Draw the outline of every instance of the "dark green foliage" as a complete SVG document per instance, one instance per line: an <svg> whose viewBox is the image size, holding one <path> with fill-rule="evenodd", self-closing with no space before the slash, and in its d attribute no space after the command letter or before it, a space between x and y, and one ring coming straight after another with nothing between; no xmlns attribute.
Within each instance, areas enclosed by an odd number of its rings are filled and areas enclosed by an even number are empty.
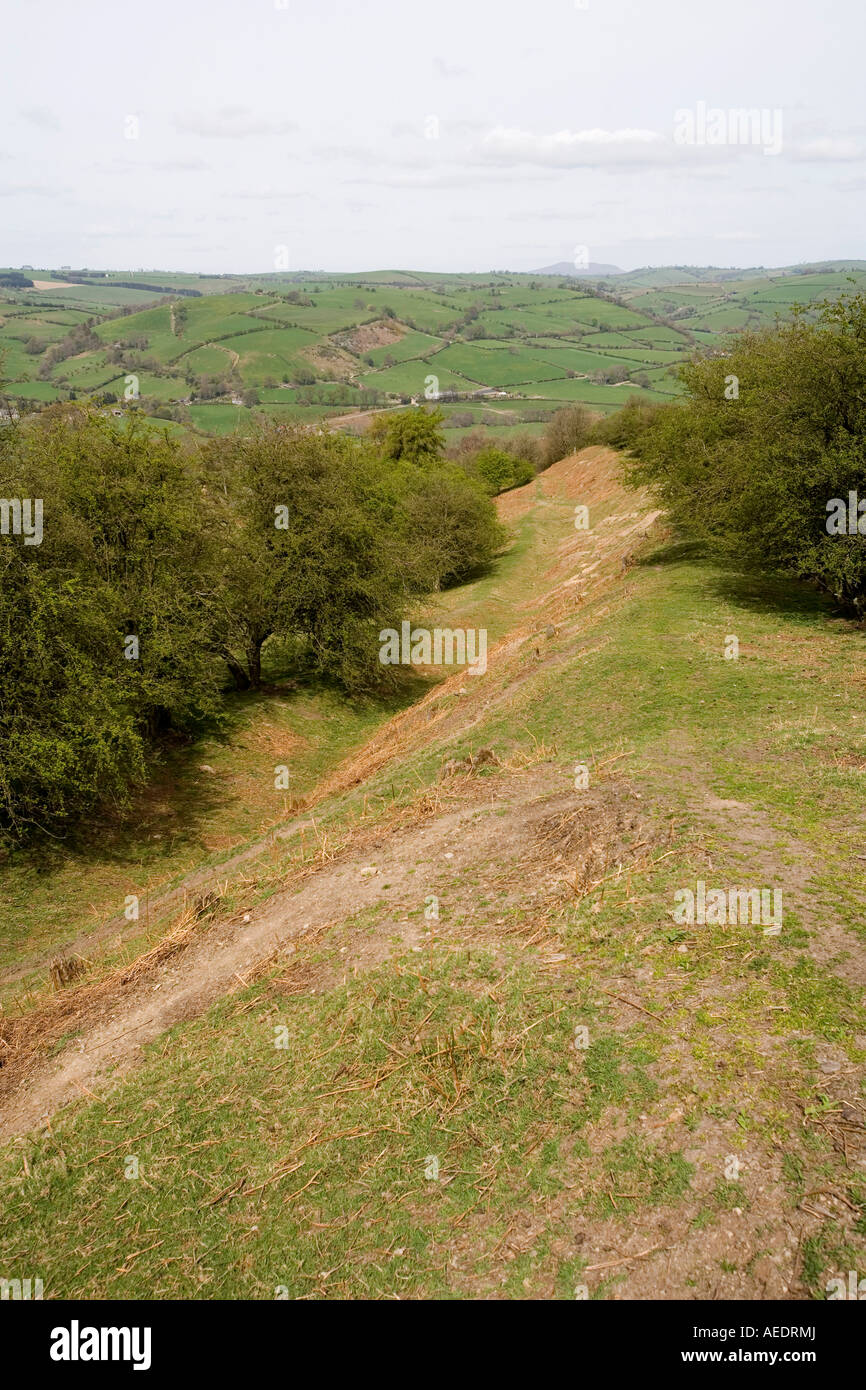
<svg viewBox="0 0 866 1390"><path fill-rule="evenodd" d="M664 407L656 403L648 403L638 396L633 396L628 399L622 408L598 421L593 428L590 442L633 451L638 448L641 436Z"/></svg>
<svg viewBox="0 0 866 1390"><path fill-rule="evenodd" d="M377 446L384 457L393 461L403 460L415 464L430 464L443 457L445 442L441 429L443 416L439 410L414 409L381 415L374 418L369 433L370 440Z"/></svg>
<svg viewBox="0 0 866 1390"><path fill-rule="evenodd" d="M847 510L849 492L866 501L866 298L858 294L824 305L816 323L799 316L776 330L744 335L726 356L698 360L680 370L688 393L684 403L663 407L633 445L640 462L631 470L634 480L652 483L679 528L761 567L808 579L835 598L843 611L859 618L866 612L866 516L861 533L828 534L828 504L839 498Z"/></svg>
<svg viewBox="0 0 866 1390"><path fill-rule="evenodd" d="M346 437L271 427L233 443L213 445L210 454L218 477L224 477L228 499L221 525L224 597L221 648L239 685L259 683L261 646L272 635L304 641L317 668L352 688L371 687L385 676L378 663L378 630L403 620L409 601L431 587L431 573L418 563L419 547L410 547L397 506L396 482L371 452Z"/></svg>
<svg viewBox="0 0 866 1390"><path fill-rule="evenodd" d="M222 713L227 668L239 689L260 686L262 646L273 637L304 666L336 680L348 691L370 690L394 679L393 668L379 664L379 630L398 627L422 595L482 568L501 546L505 535L481 486L434 451L438 419L417 411L420 429L386 429L376 442L265 424L249 439L226 438L197 451L149 425L137 411L128 412L122 425L91 408L53 406L24 424L0 426L0 484L8 533L0 537L0 835L19 840L35 832L62 833L101 801L121 804L144 777L165 733L190 737ZM31 545L9 525L11 499L42 499L42 542Z"/></svg>
<svg viewBox="0 0 866 1390"><path fill-rule="evenodd" d="M0 439L0 473L5 497L43 499L43 540L30 547L17 535L0 536L0 829L19 835L31 829L63 826L100 797L121 800L127 788L143 777L148 747L157 733L168 728L190 732L219 710L219 672L203 641L210 603L205 576L207 544L198 489L177 447L133 423L127 432L117 431L102 417L67 408L25 428L7 429ZM138 640L138 658L127 658L131 636Z"/></svg>
<svg viewBox="0 0 866 1390"><path fill-rule="evenodd" d="M465 580L488 565L505 542L506 533L483 490L469 480L461 467L446 464L436 470L406 498L404 509L410 537L423 538L427 554L427 565L434 571L436 587L443 587Z"/></svg>
<svg viewBox="0 0 866 1390"><path fill-rule="evenodd" d="M531 462L508 451L489 445L461 462L469 475L478 478L488 495L493 496L511 488L524 485L535 477L535 470Z"/></svg>

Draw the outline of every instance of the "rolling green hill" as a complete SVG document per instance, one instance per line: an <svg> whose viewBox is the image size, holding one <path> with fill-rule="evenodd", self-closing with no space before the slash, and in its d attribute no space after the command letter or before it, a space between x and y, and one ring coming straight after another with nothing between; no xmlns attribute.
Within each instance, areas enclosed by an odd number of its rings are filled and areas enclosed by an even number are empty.
<svg viewBox="0 0 866 1390"><path fill-rule="evenodd" d="M249 276L204 276L163 272L60 272L28 270L34 288L0 290L0 372L7 397L20 413L61 400L90 398L118 410L138 402L148 415L162 417L199 434L250 429L257 409L284 419L310 420L377 407L393 407L442 396L447 414L492 394L507 400L512 429L574 401L608 412L634 392L659 401L678 392L677 366L693 352L723 350L731 335L790 315L796 303L807 306L866 284L866 262L839 262L774 270L668 266L584 279L522 274L445 275L393 270L346 275L307 273Z"/></svg>

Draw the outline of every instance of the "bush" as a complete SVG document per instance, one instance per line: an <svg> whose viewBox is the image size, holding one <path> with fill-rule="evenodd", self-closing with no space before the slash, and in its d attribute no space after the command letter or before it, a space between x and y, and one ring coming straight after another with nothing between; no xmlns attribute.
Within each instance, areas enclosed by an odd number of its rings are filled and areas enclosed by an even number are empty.
<svg viewBox="0 0 866 1390"><path fill-rule="evenodd" d="M523 485L535 477L535 467L531 461L506 450L490 445L470 451L462 452L459 457L460 466L470 477L478 481L485 492L491 497L511 488Z"/></svg>
<svg viewBox="0 0 866 1390"><path fill-rule="evenodd" d="M638 396L631 396L621 409L610 414L597 422L593 430L591 442L622 449L637 450L642 436L663 407L660 403L647 402Z"/></svg>
<svg viewBox="0 0 866 1390"><path fill-rule="evenodd" d="M541 441L535 436L525 431L509 436L509 451L518 459L531 466L533 476L539 469L541 462ZM530 481L532 476L523 478L523 481Z"/></svg>
<svg viewBox="0 0 866 1390"><path fill-rule="evenodd" d="M35 830L61 830L100 798L123 802L131 786L142 780L151 744L166 729L190 733L219 710L220 674L208 651L208 540L197 482L178 445L132 419L127 430L81 407L53 406L20 428L1 433L0 460L9 495L44 499L42 544L27 546L19 536L0 537L0 668L4 687L0 718L0 832L18 839ZM138 639L138 659L126 659L130 636Z"/></svg>
<svg viewBox="0 0 866 1390"><path fill-rule="evenodd" d="M442 411L414 407L408 410L379 415L374 418L367 436L386 459L393 461L403 460L415 464L427 464L443 458L445 443L441 430L443 420Z"/></svg>
<svg viewBox="0 0 866 1390"><path fill-rule="evenodd" d="M866 498L866 296L854 295L823 305L817 323L798 315L791 324L741 337L728 355L696 360L680 369L687 393L685 401L662 407L636 439L637 462L629 471L633 480L651 484L679 528L757 566L810 580L836 600L843 611L858 618L866 614L866 516L859 519L864 531L831 533L835 498L846 512L850 492Z"/></svg>
<svg viewBox="0 0 866 1390"><path fill-rule="evenodd" d="M404 504L409 539L427 548L427 564L435 572L437 588L464 581L488 565L504 544L506 533L485 493L457 466L445 465L426 478L423 484L411 493Z"/></svg>
<svg viewBox="0 0 866 1390"><path fill-rule="evenodd" d="M82 406L53 405L18 427L0 427L0 466L8 498L43 499L42 543L25 546L23 535L0 535L0 836L19 840L42 831L60 835L102 800L121 806L144 777L165 733L193 736L222 713L227 671L239 689L260 686L264 643L278 639L306 671L312 668L352 691L372 690L399 676L379 663L379 631L400 626L422 595L474 573L497 553L505 534L481 485L435 452L439 417L415 411L390 419L376 441L262 424L252 437L217 439L196 450L129 410L122 424Z"/></svg>
<svg viewBox="0 0 866 1390"><path fill-rule="evenodd" d="M511 455L495 447L488 447L477 454L472 461L473 470L482 481L490 495L496 495L512 485L515 461Z"/></svg>
<svg viewBox="0 0 866 1390"><path fill-rule="evenodd" d="M591 439L593 418L588 409L581 405L577 404L561 409L554 413L542 437L541 447L542 467L547 467L586 446Z"/></svg>

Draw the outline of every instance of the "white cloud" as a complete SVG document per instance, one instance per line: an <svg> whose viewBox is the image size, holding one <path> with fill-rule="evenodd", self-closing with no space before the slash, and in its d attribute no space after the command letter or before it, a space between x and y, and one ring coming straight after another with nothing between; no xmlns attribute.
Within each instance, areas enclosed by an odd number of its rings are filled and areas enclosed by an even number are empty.
<svg viewBox="0 0 866 1390"><path fill-rule="evenodd" d="M174 127L181 133L194 134L203 138L224 139L243 139L259 136L288 134L298 128L294 121L278 116L262 116L245 107L223 107L215 112L207 114L191 113L176 116L173 121Z"/></svg>
<svg viewBox="0 0 866 1390"><path fill-rule="evenodd" d="M484 135L477 152L483 161L504 164L528 163L555 168L591 167L610 164L644 164L671 160L674 155L674 149L660 132L649 129L632 129L606 130L598 128L573 131L566 129L550 134L535 134L526 130L497 127Z"/></svg>
<svg viewBox="0 0 866 1390"><path fill-rule="evenodd" d="M157 172L179 172L183 173L208 171L212 167L208 162L198 159L176 160L150 161L147 166Z"/></svg>
<svg viewBox="0 0 866 1390"><path fill-rule="evenodd" d="M848 162L863 159L866 152L866 148L851 138L825 137L809 140L793 150L795 159L806 162Z"/></svg>
<svg viewBox="0 0 866 1390"><path fill-rule="evenodd" d="M20 112L21 116L32 125L44 130L59 131L61 127L61 122L57 115L46 107L34 107L24 109Z"/></svg>
<svg viewBox="0 0 866 1390"><path fill-rule="evenodd" d="M408 190L475 189L482 185L499 184L509 185L512 177L505 172L497 170L463 169L452 166L421 170L413 168L397 173L398 166L392 165L393 172L380 175L346 179L341 182L346 185L359 184L370 186ZM524 182L548 181L556 176L540 170L522 175Z"/></svg>
<svg viewBox="0 0 866 1390"><path fill-rule="evenodd" d="M69 189L56 186L49 187L42 185L29 184L29 185L20 184L18 185L10 185L0 188L0 196L36 196L52 198L62 197Z"/></svg>
<svg viewBox="0 0 866 1390"><path fill-rule="evenodd" d="M433 60L434 67L438 75L443 78L457 78L467 75L469 70L465 67L449 64L446 60L439 56L435 56Z"/></svg>

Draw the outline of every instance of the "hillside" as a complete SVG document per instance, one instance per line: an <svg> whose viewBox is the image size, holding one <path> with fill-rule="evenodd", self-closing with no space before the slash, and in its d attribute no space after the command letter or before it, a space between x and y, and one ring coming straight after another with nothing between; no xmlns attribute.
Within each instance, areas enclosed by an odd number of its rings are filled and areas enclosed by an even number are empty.
<svg viewBox="0 0 866 1390"><path fill-rule="evenodd" d="M808 305L866 283L866 271L857 264L732 272L679 267L606 275L501 274L450 276L390 271L364 275L181 276L158 272L77 275L65 280L48 271L26 271L35 288L0 290L0 373L7 397L20 412L71 397L95 399L120 412L135 404L174 427L212 435L251 428L255 411L281 421L350 416L347 427L359 428L358 412L430 399L442 402L453 443L465 429L480 425L499 435L513 429L537 431L556 409L574 400L608 413L634 393L649 401L671 399L680 389L675 368L696 350L722 351L733 333L787 317L796 303Z"/></svg>
<svg viewBox="0 0 866 1390"><path fill-rule="evenodd" d="M30 975L6 977L0 1073L4 1267L39 1269L48 1297L239 1298L497 1297L692 1299L821 1297L827 1278L863 1266L866 1120L861 1091L866 1051L862 874L865 669L859 633L804 587L719 569L670 537L648 498L623 486L617 455L597 447L565 460L496 502L514 543L488 576L439 596L430 623L490 630L488 669L425 686L407 708L370 710L348 729L332 711L292 803L247 825L226 817L240 742L270 765L301 712L316 719L321 694L283 689L252 704L223 749L208 750L196 832L216 855L141 866L133 853L58 866L46 893L80 873L81 893L50 926L19 897L18 949ZM779 935L754 924L689 924L676 919L677 894L700 883L781 891L785 915ZM244 343L230 297L190 301L187 332ZM152 910L145 932L123 934L112 915L146 870ZM50 958L71 942L87 964L82 979L52 996L45 989ZM331 325L339 312L319 290L314 308ZM149 332L170 349L161 308ZM739 659L724 659L729 634L739 636ZM578 506L589 507L590 530L575 528ZM436 295L406 290L421 304L439 308ZM85 879L100 910L88 912Z"/></svg>

